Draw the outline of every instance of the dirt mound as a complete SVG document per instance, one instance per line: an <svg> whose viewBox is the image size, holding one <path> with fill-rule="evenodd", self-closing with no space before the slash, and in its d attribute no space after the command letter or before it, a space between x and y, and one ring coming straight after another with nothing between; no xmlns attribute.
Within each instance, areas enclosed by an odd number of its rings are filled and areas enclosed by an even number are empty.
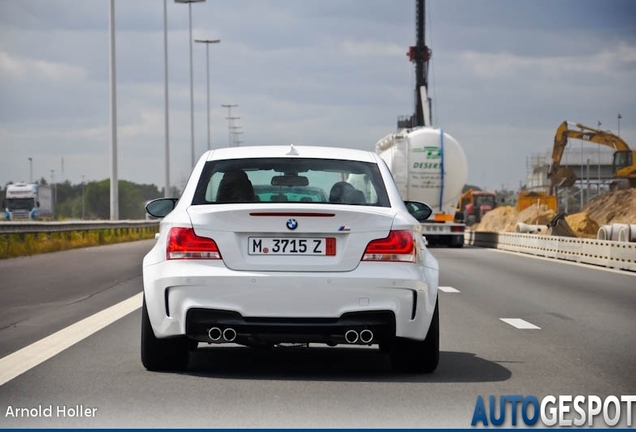
<svg viewBox="0 0 636 432"><path fill-rule="evenodd" d="M518 215L516 209L510 206L502 206L494 209L485 214L479 224L474 225L472 229L476 231L495 232L503 231L510 222L516 219L517 215Z"/></svg>
<svg viewBox="0 0 636 432"><path fill-rule="evenodd" d="M527 224L546 225L556 216L556 212L545 205L541 204L542 205L533 204L518 214L516 222L526 223ZM511 231L514 231L514 225L513 227Z"/></svg>
<svg viewBox="0 0 636 432"><path fill-rule="evenodd" d="M566 216L566 221L571 228L578 237L589 238L596 238L597 233L599 228L599 224L595 220L590 217L588 213L584 212Z"/></svg>
<svg viewBox="0 0 636 432"><path fill-rule="evenodd" d="M521 222L527 224L547 225L557 214L545 205L540 205L534 204L518 213L514 207L508 206L498 207L484 215L481 222L477 225L473 226L472 230L479 231L502 232L514 232L516 224Z"/></svg>
<svg viewBox="0 0 636 432"><path fill-rule="evenodd" d="M627 189L603 194L592 200L581 213L573 214L566 217L567 223L579 237L595 238L600 225L619 223L636 224L636 189ZM513 232L517 223L544 225L548 224L556 214L553 210L544 205L539 206L535 204L518 213L514 207L506 206L496 208L485 215L480 223L471 228L476 231Z"/></svg>
<svg viewBox="0 0 636 432"><path fill-rule="evenodd" d="M583 212L588 213L590 218L594 219L599 225L618 223L636 224L636 189L628 189L626 190L620 190L603 194L595 198L584 208Z"/></svg>

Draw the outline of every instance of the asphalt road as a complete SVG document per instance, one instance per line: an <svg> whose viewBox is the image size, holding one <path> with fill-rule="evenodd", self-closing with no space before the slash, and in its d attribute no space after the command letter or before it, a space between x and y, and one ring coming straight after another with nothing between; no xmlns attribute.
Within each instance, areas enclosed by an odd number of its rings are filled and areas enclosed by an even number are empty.
<svg viewBox="0 0 636 432"><path fill-rule="evenodd" d="M149 373L139 361L140 309L131 313L0 387L0 427L469 427L478 396L521 395L609 395L636 394L636 275L603 270L476 248L454 249L432 249L442 268L440 301L441 333L440 368L432 375L400 375L390 372L388 358L375 349L339 347L291 348L265 352L235 346L201 349L193 355L186 373ZM153 243L146 241L0 261L0 358L81 319L141 292L141 258ZM95 417L14 418L6 413L18 407L72 407L83 404Z"/></svg>

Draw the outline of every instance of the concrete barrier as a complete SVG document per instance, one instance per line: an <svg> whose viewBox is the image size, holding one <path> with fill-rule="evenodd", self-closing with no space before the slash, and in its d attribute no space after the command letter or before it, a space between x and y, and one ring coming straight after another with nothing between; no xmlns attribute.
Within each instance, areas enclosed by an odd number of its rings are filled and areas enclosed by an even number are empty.
<svg viewBox="0 0 636 432"><path fill-rule="evenodd" d="M595 265L636 272L636 243L614 241L594 239L587 239L504 232L505 233L466 231L465 236L465 244L489 248L493 248L538 256Z"/></svg>

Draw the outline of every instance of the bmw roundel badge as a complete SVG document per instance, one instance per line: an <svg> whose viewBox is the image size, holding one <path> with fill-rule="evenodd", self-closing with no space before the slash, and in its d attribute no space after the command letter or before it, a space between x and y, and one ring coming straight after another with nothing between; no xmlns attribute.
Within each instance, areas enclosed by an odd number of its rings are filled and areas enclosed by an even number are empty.
<svg viewBox="0 0 636 432"><path fill-rule="evenodd" d="M298 222L294 219L289 219L286 224L287 228L291 230L295 230L298 226Z"/></svg>

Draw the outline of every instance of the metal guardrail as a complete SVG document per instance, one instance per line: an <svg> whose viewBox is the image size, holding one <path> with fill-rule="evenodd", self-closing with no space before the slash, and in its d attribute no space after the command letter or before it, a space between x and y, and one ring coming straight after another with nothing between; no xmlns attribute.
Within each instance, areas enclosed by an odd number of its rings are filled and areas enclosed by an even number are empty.
<svg viewBox="0 0 636 432"><path fill-rule="evenodd" d="M636 272L636 243L564 237L546 236L529 234L467 231L465 235L465 244L529 254L545 257L595 265Z"/></svg>
<svg viewBox="0 0 636 432"><path fill-rule="evenodd" d="M157 227L159 220L126 220L122 221L72 221L50 222L17 221L13 222L0 222L0 234L48 233L75 231L84 231L110 229L137 228Z"/></svg>

